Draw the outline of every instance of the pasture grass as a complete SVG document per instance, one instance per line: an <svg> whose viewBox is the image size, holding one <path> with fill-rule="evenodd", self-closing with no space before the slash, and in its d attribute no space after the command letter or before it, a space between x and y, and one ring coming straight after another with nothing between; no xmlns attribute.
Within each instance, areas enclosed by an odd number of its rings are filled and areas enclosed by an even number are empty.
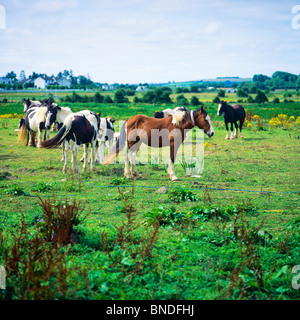
<svg viewBox="0 0 300 320"><path fill-rule="evenodd" d="M18 119L0 120L0 231L9 238L11 232L16 232L24 214L29 227L34 229L36 220L42 218L42 208L38 196L45 200L54 198L61 201L80 201L88 215L78 227L78 239L66 256L67 262L73 269L84 268L84 272L68 272L68 290L64 298L89 299L299 299L299 292L291 287L293 275L291 271L294 265L300 264L299 237L299 165L299 128L290 131L277 128L260 131L254 128L244 129L244 139L225 140L225 129L215 116L214 121L216 134L212 139L205 138L205 154L204 171L200 178L187 177L182 166L178 163L174 166L180 182L171 182L163 164L137 165L138 169L143 178L134 182L134 190L131 182L122 178L124 166L118 164L106 166L96 164L96 172L62 173L61 149L47 150L25 147L17 142ZM91 109L101 108L103 115L110 115L119 119L126 117L133 113L145 113L151 115L157 106L112 106L91 105ZM145 223L147 214L155 212L158 207L169 220L177 222L161 226L148 256L142 248L148 244L144 237L149 232L149 239L155 236L149 224ZM211 212L221 207L231 213L226 219L219 218L202 220L197 216L195 207L205 208ZM12 289L19 282L10 275L7 281L10 292L0 291L0 298L20 299ZM189 191L186 201L173 201L169 196L181 188ZM131 214L135 220L124 229L120 229L125 222L129 207L128 202L132 203ZM289 108L293 107L294 116L299 116L299 108L286 105L286 115ZM119 240L125 229L131 241ZM271 116L271 111L260 110L261 114L255 110L255 114ZM22 106L9 104L17 112L22 112ZM216 106L210 105L207 110L215 115ZM62 298L51 291L50 298ZM0 265L3 260L3 252L0 247ZM165 186L165 193L156 192ZM7 112L1 104L0 111ZM236 208L236 214L229 208Z"/></svg>

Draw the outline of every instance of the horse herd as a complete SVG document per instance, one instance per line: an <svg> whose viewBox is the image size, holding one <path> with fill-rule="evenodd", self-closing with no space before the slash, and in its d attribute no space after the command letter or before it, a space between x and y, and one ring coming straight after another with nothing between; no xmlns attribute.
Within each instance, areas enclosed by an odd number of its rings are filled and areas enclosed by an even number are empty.
<svg viewBox="0 0 300 320"><path fill-rule="evenodd" d="M62 145L62 152L63 172L67 172L67 163L69 148L72 153L72 171L78 172L77 156L80 144L84 146L84 153L80 161L83 161L83 170L86 170L89 161L91 170L95 171L95 162L109 164L125 147L125 163L124 176L130 179L134 177L139 178L141 177L137 170L135 162L137 152L143 143L150 147L160 148L166 146L170 148L169 166L167 171L172 181L178 181L174 171L174 165L177 151L184 140L188 131L195 127L203 130L209 138L215 135L211 120L203 106L195 111L182 107L155 112L153 118L142 115L136 115L123 122L120 133L115 133L113 120L109 117L101 118L101 112L96 113L86 109L75 113L69 107L61 107L52 100L48 99L42 102L23 99L25 117L20 119L19 128L19 138L24 144L49 149ZM228 123L231 123L231 139L237 137L238 124L239 119L240 136L242 137L242 128L245 117L245 109L239 105L231 106L222 100L218 107L218 117L223 113L227 132L226 139L229 139ZM59 131L54 137L49 140L49 130L54 123ZM108 154L105 158L106 144L107 140L109 144ZM91 144L91 153L88 160L88 148ZM233 125L235 125L235 132L233 135ZM35 141L37 132L37 146ZM113 147L113 140L117 141ZM129 168L129 161L132 166Z"/></svg>

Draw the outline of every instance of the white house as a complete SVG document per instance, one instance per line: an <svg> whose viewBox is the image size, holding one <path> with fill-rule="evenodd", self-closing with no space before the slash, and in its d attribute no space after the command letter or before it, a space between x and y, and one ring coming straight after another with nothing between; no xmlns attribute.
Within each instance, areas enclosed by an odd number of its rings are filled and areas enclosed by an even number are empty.
<svg viewBox="0 0 300 320"><path fill-rule="evenodd" d="M0 77L0 84L13 84L13 80L9 78L4 77Z"/></svg>
<svg viewBox="0 0 300 320"><path fill-rule="evenodd" d="M104 84L106 85L102 85L102 89L105 90L115 90L115 87L112 85Z"/></svg>
<svg viewBox="0 0 300 320"><path fill-rule="evenodd" d="M50 85L55 84L55 80L51 77L38 77L38 78L34 80L34 86L35 88L46 89L48 85Z"/></svg>
<svg viewBox="0 0 300 320"><path fill-rule="evenodd" d="M136 89L136 91L142 92L147 91L147 87L145 86L138 86Z"/></svg>
<svg viewBox="0 0 300 320"><path fill-rule="evenodd" d="M226 88L226 93L234 93L238 90L232 88L228 88L227 90Z"/></svg>
<svg viewBox="0 0 300 320"><path fill-rule="evenodd" d="M66 86L68 88L72 87L71 86L71 80L65 77L61 77L61 78L56 79L57 84L60 86Z"/></svg>

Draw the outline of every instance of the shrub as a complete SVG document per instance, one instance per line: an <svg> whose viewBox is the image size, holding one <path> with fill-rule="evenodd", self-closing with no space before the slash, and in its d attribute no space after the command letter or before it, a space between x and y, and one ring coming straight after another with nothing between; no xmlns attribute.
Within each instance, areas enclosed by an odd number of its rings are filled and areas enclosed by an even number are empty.
<svg viewBox="0 0 300 320"><path fill-rule="evenodd" d="M192 191L191 191L186 188L179 187L177 188L172 190L169 194L169 198L170 200L178 203L182 201L188 201L188 200L193 202L198 200Z"/></svg>

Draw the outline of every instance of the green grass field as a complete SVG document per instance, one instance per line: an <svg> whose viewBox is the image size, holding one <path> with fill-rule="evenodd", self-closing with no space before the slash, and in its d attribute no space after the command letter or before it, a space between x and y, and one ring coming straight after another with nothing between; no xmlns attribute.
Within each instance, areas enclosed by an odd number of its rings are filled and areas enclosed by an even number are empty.
<svg viewBox="0 0 300 320"><path fill-rule="evenodd" d="M263 123L260 129L257 120L252 119L245 126L243 139L225 140L225 132L222 122L216 115L216 105L205 103L206 108L213 117L215 136L211 139L205 138L204 152L205 156L203 174L198 178L187 177L180 163L174 165L179 182L171 182L163 164L141 164L137 167L143 178L133 182L123 179L123 165L119 164L104 166L97 163L96 172L62 173L61 149L45 150L22 146L17 140L18 119L0 119L0 202L0 265L7 265L6 290L0 290L0 299L177 299L300 299L299 290L294 289L292 268L300 263L299 143L300 125L290 120L291 125L271 127L268 120L281 114L300 117L300 107L299 103L253 105L246 108L259 116ZM44 237L45 231L44 213L39 196L44 202L49 198L54 213L60 203L76 201L84 210L74 228L72 244L60 244L59 251L52 251L54 239L45 243ZM154 111L163 109L168 106L138 105L105 105L89 104L91 110L102 111L102 116L111 116L120 120L139 113L152 115ZM0 104L0 115L11 114L22 114L22 103ZM75 112L83 107L78 104L69 105ZM41 248L50 254L39 254ZM22 220L28 225L20 229ZM161 226L155 228L156 218ZM45 273L46 265L51 272ZM166 187L161 194L161 187ZM57 259L63 254L62 260Z"/></svg>

